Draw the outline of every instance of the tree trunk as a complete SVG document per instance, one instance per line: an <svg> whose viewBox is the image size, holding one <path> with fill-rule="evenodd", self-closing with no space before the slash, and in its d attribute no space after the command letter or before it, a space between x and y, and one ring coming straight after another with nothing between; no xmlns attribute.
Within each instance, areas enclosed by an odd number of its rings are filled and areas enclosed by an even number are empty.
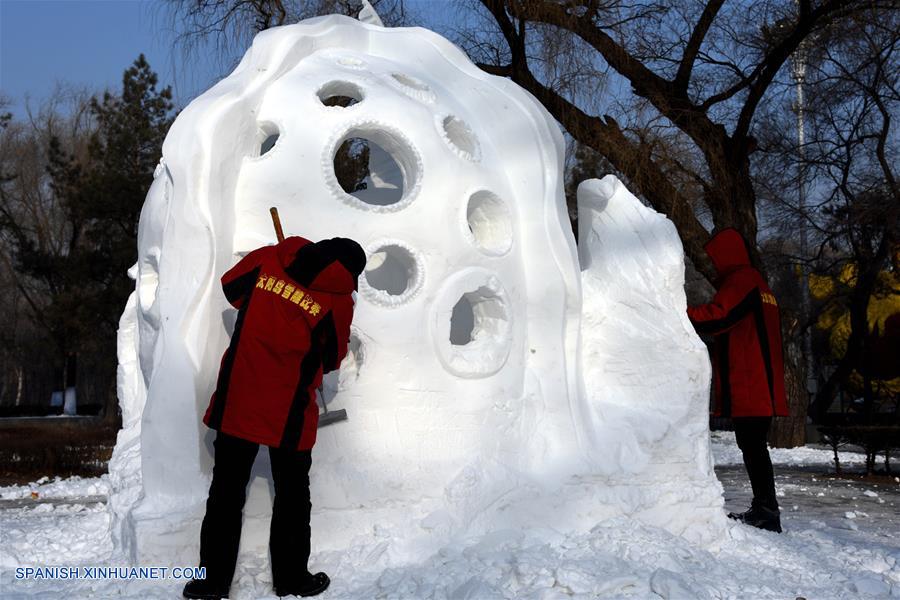
<svg viewBox="0 0 900 600"><path fill-rule="evenodd" d="M118 400L116 386L112 386L112 389L107 392L103 412L103 419L104 425L111 427L120 428L121 424L118 412Z"/></svg>
<svg viewBox="0 0 900 600"><path fill-rule="evenodd" d="M17 383L17 388L16 395L15 406L20 406L22 399L23 392L24 374L24 370L21 365L17 365L16 369Z"/></svg>
<svg viewBox="0 0 900 600"><path fill-rule="evenodd" d="M785 340L784 365L785 391L790 417L775 417L770 431L769 442L772 447L787 448L802 446L806 443L806 421L809 398L806 387L806 378L802 354L796 344Z"/></svg>

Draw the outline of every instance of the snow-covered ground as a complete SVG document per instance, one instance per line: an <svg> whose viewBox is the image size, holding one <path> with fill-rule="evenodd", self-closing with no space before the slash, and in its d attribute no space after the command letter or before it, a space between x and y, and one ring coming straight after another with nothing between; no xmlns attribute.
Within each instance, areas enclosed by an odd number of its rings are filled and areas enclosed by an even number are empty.
<svg viewBox="0 0 900 600"><path fill-rule="evenodd" d="M878 485L822 477L832 466L830 449L807 447L772 452L785 532L782 536L730 522L726 537L715 547L696 547L682 538L623 517L602 522L580 533L564 535L537 521L532 529L498 531L473 539L462 539L421 560L397 566L390 554L390 531L376 530L374 537L342 552L313 554L311 567L329 572L334 584L322 598L536 598L803 598L900 597L900 481ZM56 580L16 579L16 567L60 566L126 566L113 552L105 503L95 501L109 489L105 477L97 479L46 480L23 486L0 487L0 595L4 598L178 598L184 581L173 578L122 580L84 579ZM714 454L728 509L743 509L750 501L749 487L732 434L713 433ZM232 599L273 598L267 562L240 557ZM860 455L848 452L840 458L848 466L861 461ZM49 501L19 507L30 498ZM580 484L572 490L591 489Z"/></svg>
<svg viewBox="0 0 900 600"><path fill-rule="evenodd" d="M805 466L833 470L833 450L822 445L810 445L805 447L786 449L770 448L770 454L773 464L788 466ZM716 466L731 465L743 465L741 453L735 442L734 433L726 431L715 431L711 433L712 449ZM863 465L865 461L865 456L862 452L839 451L839 459L842 467Z"/></svg>

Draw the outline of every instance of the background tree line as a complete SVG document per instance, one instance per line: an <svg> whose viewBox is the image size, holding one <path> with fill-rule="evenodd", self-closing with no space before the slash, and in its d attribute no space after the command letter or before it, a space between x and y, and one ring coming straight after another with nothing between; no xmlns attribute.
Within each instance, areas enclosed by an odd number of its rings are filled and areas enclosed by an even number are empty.
<svg viewBox="0 0 900 600"><path fill-rule="evenodd" d="M136 258L136 240L139 214L161 152L162 142L174 115L170 88L156 90L157 78L142 54L124 73L121 90L96 96L60 91L20 122L7 113L0 122L0 288L6 313L0 333L0 404L7 406L47 406L51 392L75 386L80 404L89 403L111 418L116 416L116 354L115 337L119 316L135 283L125 274Z"/></svg>
<svg viewBox="0 0 900 600"><path fill-rule="evenodd" d="M618 0L457 0L450 23L432 24L429 14L416 14L401 0L372 1L386 25L430 25L460 45L484 71L512 79L533 94L558 121L569 139L566 191L571 210L578 181L615 172L645 202L674 221L686 249L691 301L709 298L715 274L702 248L711 232L734 226L750 243L753 262L768 276L782 304L792 418L781 420L773 436L780 445L803 444L808 406L821 418L837 397L864 398L860 409L869 421L897 417L897 395L890 382L900 377L896 317L871 318L872 303L893 302L897 295L898 259L897 107L900 16L896 3L888 0L765 0L753 3L688 0L625 2ZM4 120L3 195L4 276L13 284L3 288L18 316L7 335L25 348L27 339L45 339L59 356L109 339L130 284L120 276L133 260L136 220L172 111L169 90L155 91L155 78L140 58L125 79L122 95L92 101L63 121L45 115L24 124ZM356 17L363 4L357 0L169 0L164 8L185 51L213 45L225 56L239 56L256 32L307 17L336 12ZM808 296L805 275L833 282L827 293ZM3 402L10 396L7 390L23 360L4 362ZM16 166L7 139L19 144L22 157L32 156L30 171ZM823 315L835 315L843 324L840 344ZM105 341L110 357L104 369L115 365L113 347Z"/></svg>

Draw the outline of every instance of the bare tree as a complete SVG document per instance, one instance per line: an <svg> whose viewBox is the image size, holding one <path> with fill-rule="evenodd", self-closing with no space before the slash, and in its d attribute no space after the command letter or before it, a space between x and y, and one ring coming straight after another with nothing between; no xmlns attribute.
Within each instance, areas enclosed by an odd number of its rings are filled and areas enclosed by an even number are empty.
<svg viewBox="0 0 900 600"><path fill-rule="evenodd" d="M18 248L25 247L36 253L61 256L65 254L74 233L72 225L65 217L61 200L53 193L46 165L53 139L72 156L86 156L93 121L89 111L90 97L84 89L69 89L59 86L37 110L27 106L25 120L4 119L0 131L0 281L5 317L0 332L0 356L3 393L0 400L17 404L33 404L38 401L46 402L52 391L59 388L63 367L58 355L57 342L49 332L58 328L48 313L51 297L60 290L54 288L55 280L30 276L20 269Z"/></svg>
<svg viewBox="0 0 900 600"><path fill-rule="evenodd" d="M849 310L851 329L846 351L817 395L816 401L820 414L828 408L838 387L855 371L863 376L866 417L871 420L874 403L872 381L876 365L885 361L874 354L869 322L869 304L874 294L891 294L897 291L880 289L886 277L898 277L890 262L900 247L900 190L896 117L900 104L900 16L894 13L885 15L861 15L833 33L827 43L819 46L820 58L812 66L811 76L816 92L808 107L810 130L809 141L797 150L800 161L816 180L821 195L813 211L804 216L816 233L819 248L814 267L820 272L831 273L850 264L856 274L851 283L830 299L839 301Z"/></svg>
<svg viewBox="0 0 900 600"><path fill-rule="evenodd" d="M161 6L168 30L174 33L176 45L181 48L184 62L189 64L198 59L201 49L212 48L214 54L227 63L221 66L230 70L257 33L273 27L291 24L312 17L331 14L339 14L356 17L363 7L362 0L166 0ZM371 5L375 8L385 25L392 26L407 25L409 17L403 0L371 0Z"/></svg>
<svg viewBox="0 0 900 600"><path fill-rule="evenodd" d="M753 119L792 53L809 36L872 6L872 2L764 2L728 7L720 0L707 2L637 3L595 0L548 2L533 0L481 0L481 4L505 43L498 48L487 31L470 51L488 72L510 77L539 98L574 138L605 156L642 196L676 223L690 258L711 280L715 276L702 248L709 232L695 216L694 206L699 199L708 209L714 228L735 227L751 242L757 239L756 195L751 170L751 155L758 149ZM582 99L555 88L540 68L536 45L547 28L563 31L591 49L596 60L621 79L616 89L630 88L631 98L622 105L629 111L640 109L638 119L612 109L602 116L588 113ZM694 164L677 163L657 146L660 140L646 133L665 129L671 137L668 144L685 144L695 149ZM672 181L691 181L700 191L700 198L693 198ZM757 252L753 259L761 266Z"/></svg>
<svg viewBox="0 0 900 600"><path fill-rule="evenodd" d="M675 223L692 264L711 282L716 275L702 248L711 230L734 227L751 243L751 260L766 273L758 247L759 221L758 182L769 174L757 171L761 136L760 116L781 110L793 90L788 61L806 41L822 36L859 16L896 10L896 5L890 2L839 0L789 0L726 4L724 0L629 3L618 0L467 0L472 28L460 39L484 71L512 78L539 99L574 139L603 156L638 194ZM603 73L594 86L582 80L574 91L558 84L576 77L562 77L556 67L548 66L545 49L547 37L563 35L595 72ZM800 365L789 361L787 377L792 415L799 424L782 444L801 444L807 402ZM606 94L593 94L601 85Z"/></svg>

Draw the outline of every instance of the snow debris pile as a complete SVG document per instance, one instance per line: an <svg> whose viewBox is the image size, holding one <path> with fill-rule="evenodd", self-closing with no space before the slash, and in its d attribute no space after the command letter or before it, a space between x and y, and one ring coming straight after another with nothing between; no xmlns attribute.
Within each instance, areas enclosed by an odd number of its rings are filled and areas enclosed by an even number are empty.
<svg viewBox="0 0 900 600"><path fill-rule="evenodd" d="M523 527L585 533L607 518L628 518L710 546L724 537L721 488L712 470L706 419L710 369L705 350L685 317L682 248L671 222L639 203L614 177L584 182L579 189L580 257L570 228L563 195L564 140L554 120L533 97L510 81L483 73L446 39L421 28L392 29L333 15L261 32L235 71L186 107L172 127L141 216L135 290L121 319L119 338L119 394L124 420L110 468L113 540L132 561L148 564L193 564L211 469L213 434L201 422L235 318L220 289L219 278L243 253L275 241L267 209L277 205L286 230L314 240L341 235L358 240L369 256L354 321L350 353L338 376L325 382L330 409L346 408L350 420L320 430L312 467L313 548L326 553L382 540L385 567L422 559L454 538ZM272 489L265 449L257 458L246 507L242 553L265 557ZM368 167L353 180L341 162L354 155ZM681 584L661 573L655 585L674 590Z"/></svg>

